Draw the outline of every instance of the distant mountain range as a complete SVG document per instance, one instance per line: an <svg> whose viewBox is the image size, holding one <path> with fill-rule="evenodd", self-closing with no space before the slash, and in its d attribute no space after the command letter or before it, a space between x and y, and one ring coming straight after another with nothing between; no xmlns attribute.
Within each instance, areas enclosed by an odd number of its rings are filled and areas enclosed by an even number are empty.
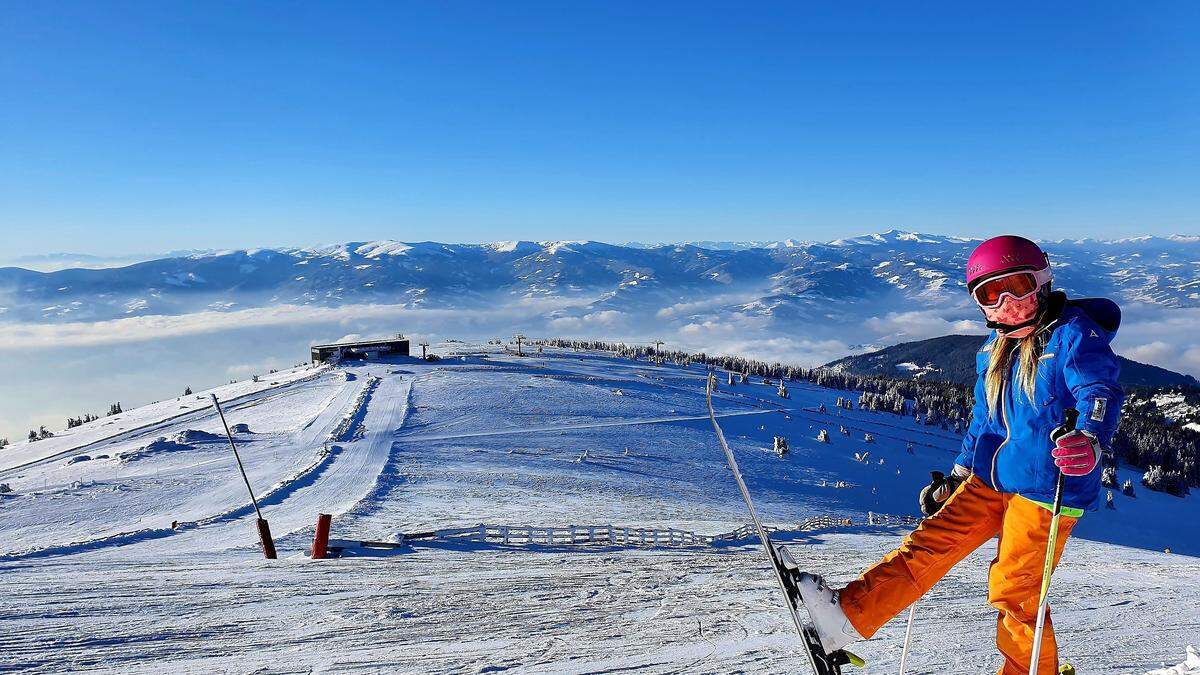
<svg viewBox="0 0 1200 675"><path fill-rule="evenodd" d="M181 314L203 310L220 311L280 305L334 306L365 303L455 309L551 298L562 300L564 316L610 311L653 317L665 308L672 308L669 320L679 325L733 313L774 322L785 328L820 322L857 322L877 308L900 310L952 309L965 319L978 316L967 302L960 274L974 239L894 231L822 243L790 241L737 243L721 242L661 245L515 241L484 244L403 243L396 241L357 242L321 248L279 248L207 252L162 258L119 267L41 272L14 267L0 269L0 322L94 321L133 316ZM1200 307L1200 237L1149 237L1109 241L1087 240L1047 242L1055 264L1056 285L1065 290L1166 307Z"/></svg>
<svg viewBox="0 0 1200 675"><path fill-rule="evenodd" d="M859 375L907 376L924 379L946 381L970 385L976 380L975 357L987 336L976 335L949 335L935 338L898 344L880 350L839 359L823 366L836 371ZM1178 386L1196 386L1200 384L1194 377L1118 356L1121 366L1120 383L1125 386L1169 387Z"/></svg>

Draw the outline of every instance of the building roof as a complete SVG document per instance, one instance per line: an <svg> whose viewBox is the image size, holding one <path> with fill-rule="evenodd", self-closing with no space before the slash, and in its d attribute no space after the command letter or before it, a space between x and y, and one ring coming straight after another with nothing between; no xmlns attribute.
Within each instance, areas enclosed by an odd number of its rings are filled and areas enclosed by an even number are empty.
<svg viewBox="0 0 1200 675"><path fill-rule="evenodd" d="M310 349L318 349L339 348L391 344L399 342L410 342L407 337L366 340L312 345Z"/></svg>

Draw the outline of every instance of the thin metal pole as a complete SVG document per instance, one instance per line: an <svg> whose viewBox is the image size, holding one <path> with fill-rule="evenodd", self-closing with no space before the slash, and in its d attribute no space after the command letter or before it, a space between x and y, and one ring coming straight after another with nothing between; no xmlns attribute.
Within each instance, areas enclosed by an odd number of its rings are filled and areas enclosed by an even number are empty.
<svg viewBox="0 0 1200 675"><path fill-rule="evenodd" d="M904 675L905 673L907 659L909 648L911 641L911 636L914 623L917 602L914 601L910 608L902 649L899 668L899 675Z"/></svg>
<svg viewBox="0 0 1200 675"><path fill-rule="evenodd" d="M258 505L230 430L225 418L217 397L215 394L210 394L214 406L217 410L226 432L227 438L236 460L240 471L245 483L258 519L263 520L261 512Z"/></svg>
<svg viewBox="0 0 1200 675"><path fill-rule="evenodd" d="M1035 675L1038 671L1038 663L1041 649L1041 645L1048 605L1048 594L1053 568L1057 537L1059 528L1062 506L1062 499L1064 480L1063 475L1060 471L1057 480L1051 522L1049 527L1047 547L1040 592L1039 601L1031 654L1030 671Z"/></svg>
<svg viewBox="0 0 1200 675"><path fill-rule="evenodd" d="M1053 569L1062 509L1064 486L1064 474L1059 470L1057 478L1046 552L1031 654L1030 671L1033 675L1037 675L1043 633L1048 606L1048 595ZM1053 433L1052 438L1057 438L1075 430L1079 412L1075 409L1069 408L1064 411L1064 423Z"/></svg>

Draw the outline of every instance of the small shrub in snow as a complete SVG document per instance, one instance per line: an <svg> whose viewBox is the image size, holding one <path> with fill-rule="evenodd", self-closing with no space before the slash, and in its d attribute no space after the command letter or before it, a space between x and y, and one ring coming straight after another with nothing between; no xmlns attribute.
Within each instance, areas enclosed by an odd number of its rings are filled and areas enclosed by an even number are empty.
<svg viewBox="0 0 1200 675"><path fill-rule="evenodd" d="M1111 466L1103 468L1101 475L1101 482L1103 486L1111 488L1117 487L1116 468Z"/></svg>
<svg viewBox="0 0 1200 675"><path fill-rule="evenodd" d="M74 428L99 419L99 416L86 413L83 416L67 419L67 428L69 429Z"/></svg>
<svg viewBox="0 0 1200 675"><path fill-rule="evenodd" d="M0 449L1 449L9 445L9 439L7 438L0 438Z"/></svg>
<svg viewBox="0 0 1200 675"><path fill-rule="evenodd" d="M1122 492L1125 496L1136 497L1133 484L1131 479L1126 479L1122 485Z"/></svg>

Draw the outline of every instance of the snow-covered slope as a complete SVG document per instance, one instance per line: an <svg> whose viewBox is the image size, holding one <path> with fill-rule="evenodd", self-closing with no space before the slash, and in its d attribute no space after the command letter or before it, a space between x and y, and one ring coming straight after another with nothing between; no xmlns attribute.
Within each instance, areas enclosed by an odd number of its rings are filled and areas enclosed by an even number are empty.
<svg viewBox="0 0 1200 675"><path fill-rule="evenodd" d="M494 348L447 343L438 363L409 360L290 371L273 380L223 388L230 423L249 426L235 435L281 552L280 562L261 562L254 548L253 513L213 412L186 400L125 412L117 430L91 422L63 437L17 447L0 472L12 492L0 494L1 665L54 672L94 667L125 671L351 668L373 670L571 672L632 669L654 672L797 671L801 662L760 554L749 541L685 548L500 544L457 539L422 540L389 553L312 562L303 557L318 512L333 513L335 539L396 540L401 534L477 525L557 527L607 525L720 534L744 525L745 513L704 414L702 370L618 360L601 354L561 351L518 359ZM785 400L772 385L756 382L721 388L716 407L762 513L806 564L844 583L899 541L902 529L866 525L868 512L914 516L916 493L929 473L950 463L959 438L888 414L834 408L839 392L794 382ZM1177 661L1194 636L1200 531L1194 502L1142 491L1084 519L1054 584L1055 624L1066 655L1084 672L1139 672ZM994 620L983 596L990 544L950 574L920 607L911 672L980 672L995 667ZM870 661L866 673L895 672L902 624L898 620L859 650ZM797 522L828 515L854 525L813 532L796 531ZM769 451L774 435L787 436L792 451L782 458Z"/></svg>

